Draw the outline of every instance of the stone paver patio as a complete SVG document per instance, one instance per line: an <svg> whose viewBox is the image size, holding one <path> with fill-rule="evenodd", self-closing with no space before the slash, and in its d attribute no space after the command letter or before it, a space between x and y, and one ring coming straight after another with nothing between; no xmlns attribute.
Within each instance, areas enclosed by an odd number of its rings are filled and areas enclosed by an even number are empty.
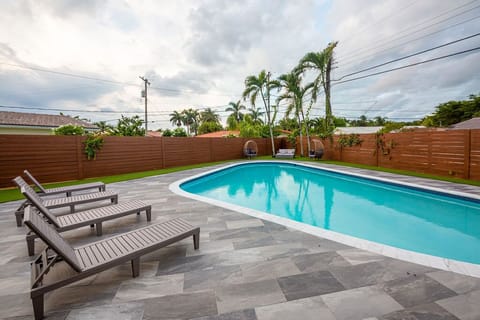
<svg viewBox="0 0 480 320"><path fill-rule="evenodd" d="M161 221L176 217L182 217L201 228L200 250L195 251L190 238L143 257L140 278L131 278L130 264L125 264L57 290L46 296L45 305L46 319L132 319L230 319L241 320L260 319L321 319L334 320L365 319L480 320L480 279L466 276L394 259L307 234L243 214L182 197L171 192L168 188L169 184L179 179L213 169L209 167L107 185L108 190L119 192L119 200L140 199L153 205L152 222ZM33 313L29 296L30 270L25 241L26 227L16 228L13 212L20 202L16 201L0 205L0 319L32 319ZM389 177L439 187L480 194L479 188L349 168L343 170ZM104 224L104 238L147 224L145 216L129 216ZM89 227L64 233L69 242L75 245L98 239ZM36 247L38 253L42 246L40 242Z"/></svg>

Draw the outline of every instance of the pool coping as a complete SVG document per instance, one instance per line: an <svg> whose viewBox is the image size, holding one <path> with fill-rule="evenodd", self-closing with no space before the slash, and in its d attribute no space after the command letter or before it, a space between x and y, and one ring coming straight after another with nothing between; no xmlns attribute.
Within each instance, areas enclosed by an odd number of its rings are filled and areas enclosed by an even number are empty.
<svg viewBox="0 0 480 320"><path fill-rule="evenodd" d="M238 166L243 164L254 163L251 161L243 161L226 165L181 179L174 182L169 185L169 190L181 196L228 209L254 217L280 224L293 229L351 246L357 248L386 256L443 270L455 272L461 274L480 278L480 265L456 260L443 258L398 248L358 238L333 231L324 229L271 214L260 211L189 193L181 189L180 185L185 182L232 167ZM374 176L370 176L357 172L353 172L336 168L327 167L316 164L302 163L290 161L282 161L281 163L287 163L295 165L324 170L392 184L432 191L437 193L450 194L457 197L468 198L480 201L480 195L451 190L447 190L429 186L422 185L410 182L400 181L383 177ZM255 160L256 163L279 163L278 161L259 160ZM402 175L392 174L388 174L393 177Z"/></svg>

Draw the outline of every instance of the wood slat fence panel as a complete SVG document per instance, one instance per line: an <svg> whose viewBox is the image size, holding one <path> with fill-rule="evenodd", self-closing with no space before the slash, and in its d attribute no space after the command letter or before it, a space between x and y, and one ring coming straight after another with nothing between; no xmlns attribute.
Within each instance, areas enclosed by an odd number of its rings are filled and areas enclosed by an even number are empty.
<svg viewBox="0 0 480 320"><path fill-rule="evenodd" d="M243 138L184 138L120 137L105 137L105 142L95 160L87 160L83 150L84 137L66 136L0 135L0 187L12 187L11 180L25 169L29 170L42 182L64 181L109 175L150 170L215 161L243 158L243 144L248 140ZM386 134L382 137L384 149L378 144L376 135L361 135L362 144L358 146L340 148L338 144L338 136L323 140L325 148L324 159L328 159L449 176L480 180L480 130L453 130L430 132L410 132ZM257 143L259 155L271 155L270 138L254 139ZM276 138L275 143L276 151L281 144L291 147L288 142ZM304 144L305 156L307 153L307 145L305 139ZM299 150L297 142L297 156Z"/></svg>

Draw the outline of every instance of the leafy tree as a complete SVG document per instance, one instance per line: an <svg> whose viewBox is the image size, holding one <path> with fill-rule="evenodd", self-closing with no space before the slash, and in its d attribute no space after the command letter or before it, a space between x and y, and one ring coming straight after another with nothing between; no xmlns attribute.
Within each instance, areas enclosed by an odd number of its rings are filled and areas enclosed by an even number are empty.
<svg viewBox="0 0 480 320"><path fill-rule="evenodd" d="M131 117L127 117L122 115L118 121L117 125L113 130L113 134L117 136L145 136L145 130L143 127L143 122L138 115Z"/></svg>
<svg viewBox="0 0 480 320"><path fill-rule="evenodd" d="M405 123L403 122L395 122L389 121L384 124L383 128L378 131L378 133L387 133L395 130L399 130L405 126Z"/></svg>
<svg viewBox="0 0 480 320"><path fill-rule="evenodd" d="M338 118L334 116L333 119L335 127L346 127L348 123L346 118Z"/></svg>
<svg viewBox="0 0 480 320"><path fill-rule="evenodd" d="M173 131L169 129L165 129L163 132L162 136L165 137L169 137L173 136Z"/></svg>
<svg viewBox="0 0 480 320"><path fill-rule="evenodd" d="M199 126L198 130L198 134L204 134L219 131L223 130L223 128L219 122L206 121L208 122L204 122Z"/></svg>
<svg viewBox="0 0 480 320"><path fill-rule="evenodd" d="M54 134L57 135L83 135L86 133L84 128L81 126L70 124L66 124L68 125L59 126L58 128L54 129L53 130Z"/></svg>
<svg viewBox="0 0 480 320"><path fill-rule="evenodd" d="M174 111L170 114L170 122L178 127L179 127L183 124L184 120L184 116L182 112Z"/></svg>
<svg viewBox="0 0 480 320"><path fill-rule="evenodd" d="M175 137L187 137L187 133L184 128L178 127L174 129L173 132L172 136Z"/></svg>
<svg viewBox="0 0 480 320"><path fill-rule="evenodd" d="M374 120L373 125L376 126L384 126L386 122L386 118L384 117L378 116L374 118Z"/></svg>
<svg viewBox="0 0 480 320"><path fill-rule="evenodd" d="M331 42L325 49L320 52L308 52L300 61L297 68L303 72L307 70L315 70L318 74L314 81L314 85L311 96L309 110L316 101L319 91L320 84L322 85L325 96L325 117L326 121L324 122L325 126L325 132L333 131L333 119L332 108L330 99L331 95L330 90L330 76L333 60L333 52L338 42Z"/></svg>
<svg viewBox="0 0 480 320"><path fill-rule="evenodd" d="M296 119L292 118L286 116L278 122L279 127L284 130L292 131L297 129L298 127L298 123Z"/></svg>
<svg viewBox="0 0 480 320"><path fill-rule="evenodd" d="M255 103L259 94L261 98L265 109L265 114L267 119L267 123L269 130L271 140L272 150L272 155L275 155L274 137L273 128L277 112L277 108L275 105L271 105L270 100L270 91L279 87L278 81L274 80L270 80L270 73L263 70L257 76L253 75L249 76L245 79L245 89L242 95L243 99L250 97L250 101L253 107L255 107Z"/></svg>
<svg viewBox="0 0 480 320"><path fill-rule="evenodd" d="M101 133L109 133L113 131L114 127L111 125L106 123L106 121L99 121L94 123L99 129L98 131Z"/></svg>
<svg viewBox="0 0 480 320"><path fill-rule="evenodd" d="M232 112L230 116L234 116L233 117L237 122L237 123L241 121L242 120L244 115L241 112L241 110L245 110L246 108L245 106L241 104L241 100L236 101L238 102L229 102L229 107L226 108L225 111L230 112Z"/></svg>
<svg viewBox="0 0 480 320"><path fill-rule="evenodd" d="M227 121L227 129L230 130L237 130L239 126L239 123L235 118L234 114L232 114L228 116Z"/></svg>
<svg viewBox="0 0 480 320"><path fill-rule="evenodd" d="M441 104L436 107L436 111L431 115L424 118L422 122L423 125L431 127L445 127L480 116L480 95L475 95L470 95L468 100L456 101L451 101Z"/></svg>

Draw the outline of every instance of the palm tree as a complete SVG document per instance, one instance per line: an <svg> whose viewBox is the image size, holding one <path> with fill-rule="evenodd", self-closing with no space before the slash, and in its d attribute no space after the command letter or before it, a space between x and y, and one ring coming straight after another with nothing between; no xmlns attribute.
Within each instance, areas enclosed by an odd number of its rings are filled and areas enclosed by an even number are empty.
<svg viewBox="0 0 480 320"><path fill-rule="evenodd" d="M272 156L275 155L275 148L273 134L273 126L277 112L277 107L270 104L270 93L272 89L280 87L278 81L274 80L270 80L270 72L267 73L264 69L259 73L258 77L254 75L248 76L245 80L245 89L242 95L244 100L249 96L251 103L254 107L259 93L265 108L265 112L270 133L272 149Z"/></svg>
<svg viewBox="0 0 480 320"><path fill-rule="evenodd" d="M325 131L330 132L333 127L332 109L330 99L330 76L333 59L333 50L339 42L331 42L325 49L320 52L309 52L301 59L297 68L303 72L310 69L319 72L314 82L310 103L307 113L308 113L312 106L316 101L319 89L319 84L322 85L325 95Z"/></svg>
<svg viewBox="0 0 480 320"><path fill-rule="evenodd" d="M183 124L184 120L184 117L182 113L177 111L172 111L174 112L170 114L170 122L178 127L179 127Z"/></svg>
<svg viewBox="0 0 480 320"><path fill-rule="evenodd" d="M241 110L245 110L246 108L245 106L241 104L241 100L239 100L235 103L236 102L229 102L229 107L226 108L225 111L229 111L233 113L230 115L234 117L237 122L240 122L243 118L244 115L241 112Z"/></svg>
<svg viewBox="0 0 480 320"><path fill-rule="evenodd" d="M305 116L303 108L303 99L306 93L313 88L314 84L310 83L304 87L301 86L301 77L298 70L290 73L282 75L278 78L284 92L277 100L277 103L283 100L287 100L289 104L287 108L286 117L288 117L293 110L298 122L300 141L300 153L303 157L303 126L305 126L305 130L307 134L307 138L308 152L310 152L309 130Z"/></svg>
<svg viewBox="0 0 480 320"><path fill-rule="evenodd" d="M102 133L104 133L112 131L115 128L111 125L106 123L106 121L99 121L94 123L94 125L95 125L99 128L99 132Z"/></svg>
<svg viewBox="0 0 480 320"><path fill-rule="evenodd" d="M187 132L190 136L192 127L193 127L196 136L196 131L198 127L197 123L198 123L199 118L200 114L199 114L198 110L190 108L182 111L183 117L183 122L186 127L187 127Z"/></svg>
<svg viewBox="0 0 480 320"><path fill-rule="evenodd" d="M263 121L261 117L264 115L264 111L263 113L260 108L249 108L250 113L249 114L252 120L253 124L263 124Z"/></svg>
<svg viewBox="0 0 480 320"><path fill-rule="evenodd" d="M219 123L219 120L220 118L218 114L210 108L206 108L204 111L200 112L200 118L202 122L212 122Z"/></svg>

